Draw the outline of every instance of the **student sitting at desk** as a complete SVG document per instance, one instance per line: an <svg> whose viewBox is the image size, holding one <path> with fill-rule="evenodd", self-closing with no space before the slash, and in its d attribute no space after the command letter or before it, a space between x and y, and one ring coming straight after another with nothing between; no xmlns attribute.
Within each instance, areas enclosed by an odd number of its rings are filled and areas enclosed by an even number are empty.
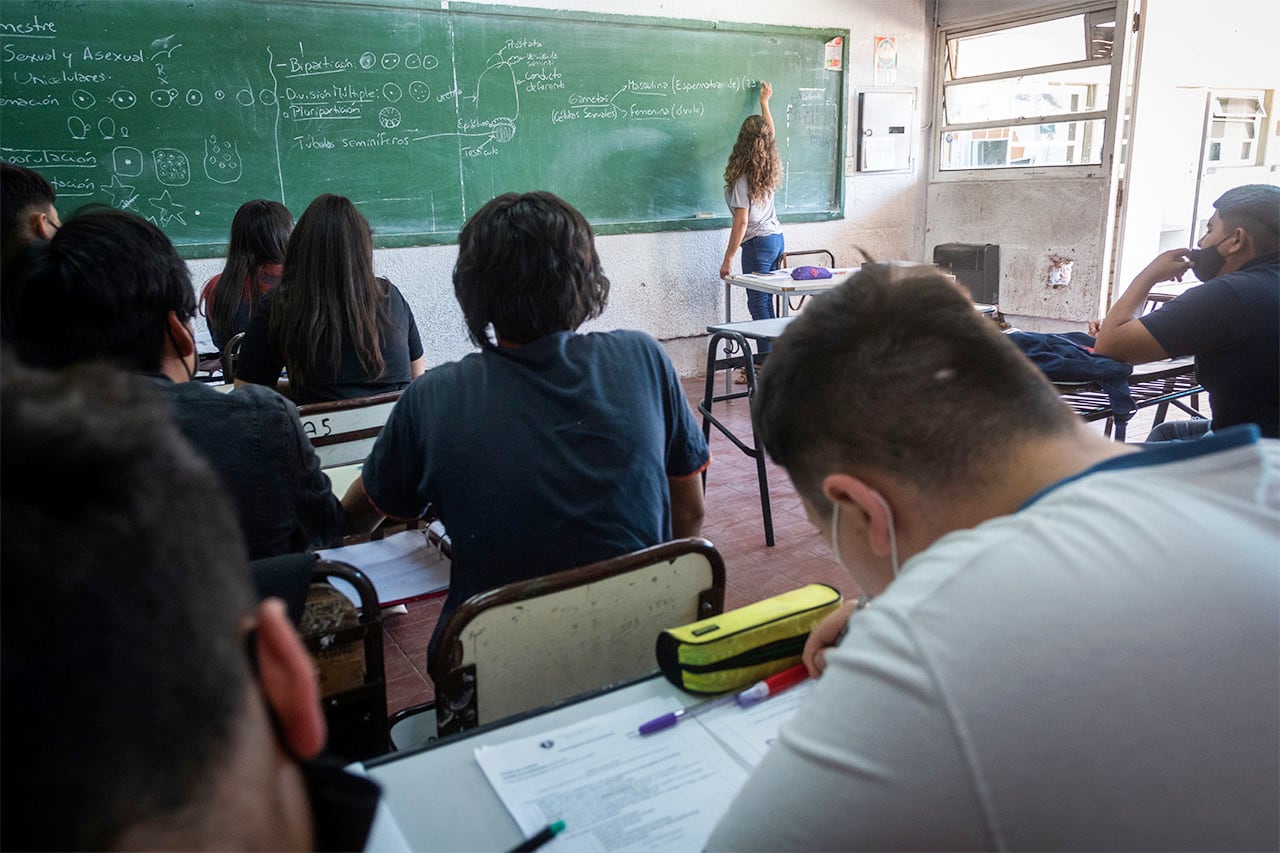
<svg viewBox="0 0 1280 853"><path fill-rule="evenodd" d="M577 210L549 192L499 195L476 213L461 231L453 285L471 337L481 351L433 369L403 393L345 501L349 532L368 532L386 516L408 519L420 516L429 504L437 509L452 539L452 580L439 625L469 596L508 583L582 565L699 532L704 508L700 473L709 461L709 450L663 348L646 334L630 331L577 334L576 328L605 309L610 285L599 264L591 227Z"/></svg>
<svg viewBox="0 0 1280 853"><path fill-rule="evenodd" d="M1197 379L1208 393L1214 418L1167 422L1154 429L1149 440L1198 438L1209 431L1246 423L1258 424L1264 436L1280 438L1280 187L1256 184L1233 188L1217 199L1198 252L1179 248L1159 254L1138 276L1107 313L1097 334L1095 352L1115 359L1135 363L1194 354ZM1160 282L1180 279L1190 270L1202 283L1147 314L1139 316L1153 287Z"/></svg>
<svg viewBox="0 0 1280 853"><path fill-rule="evenodd" d="M235 384L255 383L275 388L283 366L288 371L288 395L299 404L363 397L402 389L426 370L423 349L411 310L400 291L391 282L374 276L372 237L368 222L347 198L326 193L316 198L299 220L288 245L280 284L262 299L241 346Z"/></svg>
<svg viewBox="0 0 1280 853"><path fill-rule="evenodd" d="M213 277L205 284L200 297L200 310L207 318L207 325L214 345L221 352L232 337L247 330L254 310L260 298L278 284L293 222L292 216L286 207L278 202L259 199L244 203L233 217L226 263L222 273Z"/></svg>
<svg viewBox="0 0 1280 853"><path fill-rule="evenodd" d="M35 171L0 160L0 284L7 286L16 274L20 256L34 244L49 240L61 225L55 208L56 192L48 180ZM0 337L8 337L11 321L7 304L0 303Z"/></svg>
<svg viewBox="0 0 1280 853"><path fill-rule="evenodd" d="M733 218L728 243L719 272L721 279L730 276L733 257L741 246L741 271L745 274L772 271L779 266L784 250L784 240L774 204L774 191L781 179L782 169L776 143L774 125L769 106L773 86L762 80L759 95L761 114L749 116L743 121L724 173L725 199ZM771 319L775 316L772 294L748 289L747 304L752 320ZM767 342L759 342L758 353L768 352L771 345ZM737 384L746 383L745 374Z"/></svg>
<svg viewBox="0 0 1280 853"><path fill-rule="evenodd" d="M1142 451L1106 440L1063 406L1056 391L961 291L933 273L894 282L880 268L864 271L809 306L778 340L753 405L759 435L772 458L787 469L810 518L831 543L832 554L873 601L854 615L852 603L815 628L804 657L821 680L721 820L708 849L751 850L1059 850L1276 849L1280 834L1280 444L1243 425L1192 444Z"/></svg>
<svg viewBox="0 0 1280 853"><path fill-rule="evenodd" d="M48 180L35 171L0 160L0 251L3 265L6 269L12 260L33 243L50 239L61 225L55 206L56 192Z"/></svg>
<svg viewBox="0 0 1280 853"><path fill-rule="evenodd" d="M53 368L97 359L149 378L172 403L174 416L189 442L211 462L236 504L251 559L331 545L341 532L341 508L292 404L273 391L253 386L224 394L191 379L195 368L195 341L192 326L196 305L187 266L164 234L141 217L122 211L102 209L70 218L49 243L31 257L21 277L12 285L18 332L12 339L17 355L29 364ZM204 495L192 494L188 506L173 509L198 517Z"/></svg>
<svg viewBox="0 0 1280 853"><path fill-rule="evenodd" d="M326 730L312 661L277 598L256 604L234 510L208 465L197 457L169 417L170 402L157 388L104 366L80 366L59 374L31 370L6 357L0 365L2 536L0 540L0 620L4 707L0 744L2 755L0 847L5 850L361 850L375 812L379 792L374 784L312 761L324 746Z"/></svg>

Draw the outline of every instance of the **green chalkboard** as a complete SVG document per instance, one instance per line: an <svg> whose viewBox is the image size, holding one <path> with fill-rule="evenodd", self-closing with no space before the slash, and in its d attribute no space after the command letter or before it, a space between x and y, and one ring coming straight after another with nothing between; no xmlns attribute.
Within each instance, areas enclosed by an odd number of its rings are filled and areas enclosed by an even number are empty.
<svg viewBox="0 0 1280 853"><path fill-rule="evenodd" d="M553 12L451 3L269 2L246 0L4 0L0 8L0 156L40 171L56 183L62 213L89 202L135 210L163 227L188 257L221 252L233 213L245 199L280 199L297 215L322 191L349 195L366 214L382 247L454 242L467 216L498 192L549 189L579 207L601 233L723 227L727 221L721 175L740 121L757 107L758 80L770 80L785 178L776 202L784 222L841 217L845 31Z"/></svg>

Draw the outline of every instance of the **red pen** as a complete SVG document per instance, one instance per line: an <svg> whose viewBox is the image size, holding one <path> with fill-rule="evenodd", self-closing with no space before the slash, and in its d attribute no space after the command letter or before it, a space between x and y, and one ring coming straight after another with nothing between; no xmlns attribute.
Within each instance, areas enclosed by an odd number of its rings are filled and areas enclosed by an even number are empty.
<svg viewBox="0 0 1280 853"><path fill-rule="evenodd" d="M789 688L809 678L806 666L802 663L793 666L761 681L736 695L736 703L743 708L749 707L773 695Z"/></svg>

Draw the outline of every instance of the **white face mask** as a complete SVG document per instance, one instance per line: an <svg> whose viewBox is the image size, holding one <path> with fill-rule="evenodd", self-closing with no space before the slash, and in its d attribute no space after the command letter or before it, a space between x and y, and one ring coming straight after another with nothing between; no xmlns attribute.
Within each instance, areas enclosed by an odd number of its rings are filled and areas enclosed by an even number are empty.
<svg viewBox="0 0 1280 853"><path fill-rule="evenodd" d="M870 492L881 505L887 516L891 563L892 571L895 578L899 572L899 560L896 539L895 523L892 512L886 500L876 491ZM838 502L833 501L833 507L831 527L831 546L834 558L838 565L848 571L840 555L839 542L839 514L840 506Z"/></svg>

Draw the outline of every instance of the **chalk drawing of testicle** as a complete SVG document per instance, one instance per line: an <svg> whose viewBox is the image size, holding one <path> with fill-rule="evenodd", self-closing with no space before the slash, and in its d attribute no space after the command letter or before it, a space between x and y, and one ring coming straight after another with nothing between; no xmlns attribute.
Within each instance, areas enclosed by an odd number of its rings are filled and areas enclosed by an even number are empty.
<svg viewBox="0 0 1280 853"><path fill-rule="evenodd" d="M203 163L206 176L215 183L228 184L239 181L242 175L243 163L238 151L238 144L231 140L222 140L212 134L205 139L205 152Z"/></svg>
<svg viewBox="0 0 1280 853"><path fill-rule="evenodd" d="M191 181L191 170L189 161L186 155L180 150L171 148L160 148L152 150L157 178L164 186L185 186Z"/></svg>

